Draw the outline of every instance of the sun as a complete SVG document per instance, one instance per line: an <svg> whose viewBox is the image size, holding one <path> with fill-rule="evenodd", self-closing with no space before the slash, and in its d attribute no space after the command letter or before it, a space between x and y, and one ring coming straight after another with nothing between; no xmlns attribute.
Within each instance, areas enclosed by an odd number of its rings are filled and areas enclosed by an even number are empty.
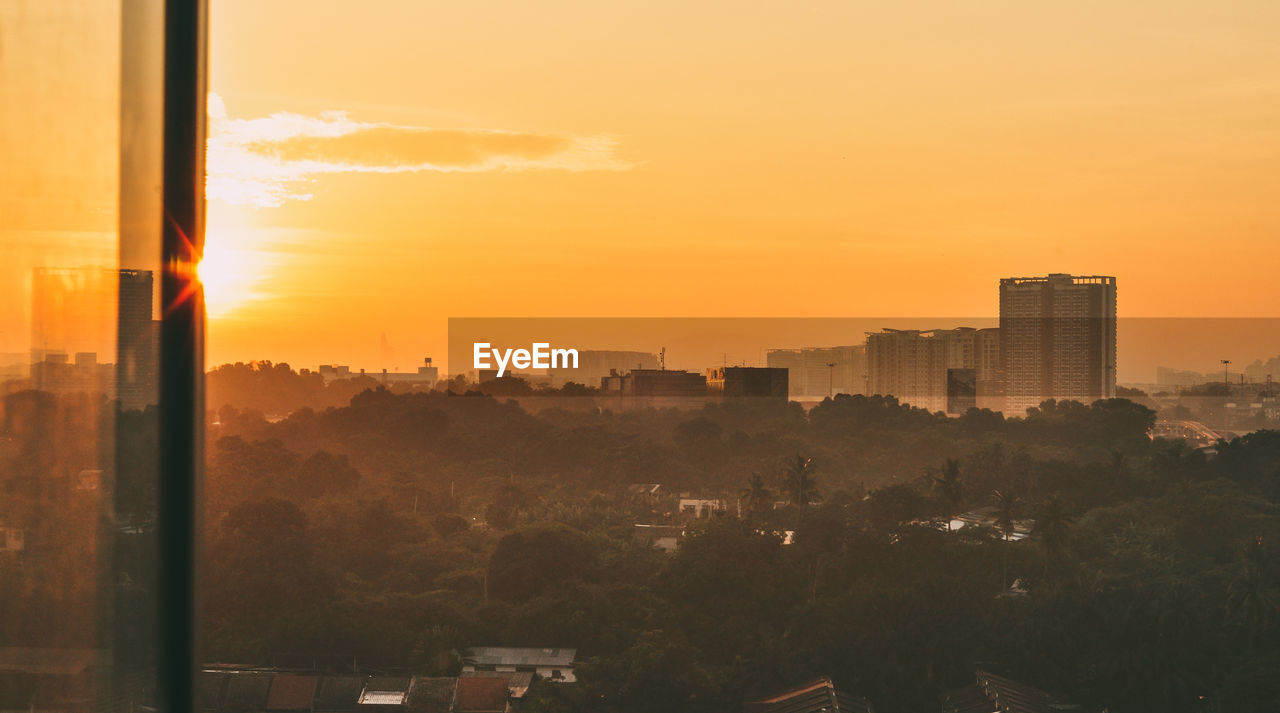
<svg viewBox="0 0 1280 713"><path fill-rule="evenodd" d="M266 257L252 250L238 248L216 235L210 235L206 240L203 256L197 267L197 274L204 289L206 312L210 319L218 319L226 316L250 302L264 297L261 287L265 277Z"/></svg>

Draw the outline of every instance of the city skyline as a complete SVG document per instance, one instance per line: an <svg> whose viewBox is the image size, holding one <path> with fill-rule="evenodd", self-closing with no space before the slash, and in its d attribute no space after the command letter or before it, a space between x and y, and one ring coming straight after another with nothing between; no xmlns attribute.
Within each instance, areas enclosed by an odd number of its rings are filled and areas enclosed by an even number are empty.
<svg viewBox="0 0 1280 713"><path fill-rule="evenodd" d="M1273 116L1280 106L1274 87L1273 5L1254 1L1220 9L1144 1L1117 6L928 3L920 7L761 3L748 12L726 6L568 4L534 10L519 3L474 7L390 2L354 17L339 5L226 1L212 7L210 201L211 362L269 357L296 363L351 362L378 367L383 332L397 353L389 368L412 369L421 355L441 354L445 318L479 316L706 317L996 316L993 283L1003 276L1060 272L1117 274L1126 284L1121 317L1276 317L1280 298L1267 266L1277 263ZM1199 289L1184 291L1169 278L1195 266ZM330 50L335 41L356 49L360 62ZM298 32L276 33L300 17L308 18Z"/></svg>

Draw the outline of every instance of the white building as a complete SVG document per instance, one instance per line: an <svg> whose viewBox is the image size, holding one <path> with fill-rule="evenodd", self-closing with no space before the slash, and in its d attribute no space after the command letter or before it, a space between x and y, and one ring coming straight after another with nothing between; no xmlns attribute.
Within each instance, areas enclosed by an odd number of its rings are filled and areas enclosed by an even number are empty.
<svg viewBox="0 0 1280 713"><path fill-rule="evenodd" d="M561 682L575 682L574 672L576 649L568 648L483 647L471 647L463 660L463 672L524 672L535 673L544 679Z"/></svg>

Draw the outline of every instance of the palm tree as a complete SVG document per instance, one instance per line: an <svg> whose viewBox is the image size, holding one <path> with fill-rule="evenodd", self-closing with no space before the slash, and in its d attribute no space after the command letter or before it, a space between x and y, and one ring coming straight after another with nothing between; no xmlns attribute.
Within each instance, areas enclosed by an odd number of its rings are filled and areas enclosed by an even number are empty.
<svg viewBox="0 0 1280 713"><path fill-rule="evenodd" d="M948 513L948 532L951 528L951 516L959 509L964 497L964 484L961 477L960 460L948 458L937 475L932 476L933 485L952 506L952 512Z"/></svg>
<svg viewBox="0 0 1280 713"><path fill-rule="evenodd" d="M748 519L762 511L772 498L772 493L766 486L764 477L758 473L752 475L746 487L740 493L741 500L745 506Z"/></svg>
<svg viewBox="0 0 1280 713"><path fill-rule="evenodd" d="M1242 554L1239 573L1229 587L1229 611L1244 628L1246 633L1246 653L1253 652L1258 635L1267 631L1280 615L1280 594L1266 581L1267 561L1261 537L1257 537L1246 545Z"/></svg>
<svg viewBox="0 0 1280 713"><path fill-rule="evenodd" d="M815 468L812 459L797 454L794 460L787 463L784 470L782 491L792 497L792 502L801 506L807 506L813 501L819 498L813 476Z"/></svg>
<svg viewBox="0 0 1280 713"><path fill-rule="evenodd" d="M1015 527L1016 510L1020 503L1020 499L1016 494L994 490L991 495L992 501L996 508L996 526L1001 530L1005 544L1002 547L1002 588L1008 588L1007 559L1009 541Z"/></svg>
<svg viewBox="0 0 1280 713"><path fill-rule="evenodd" d="M1051 562L1059 561L1063 557L1070 534L1072 519L1068 514L1066 504L1056 492L1047 497L1037 512L1032 533L1038 540L1038 546L1044 559L1044 574L1047 579Z"/></svg>

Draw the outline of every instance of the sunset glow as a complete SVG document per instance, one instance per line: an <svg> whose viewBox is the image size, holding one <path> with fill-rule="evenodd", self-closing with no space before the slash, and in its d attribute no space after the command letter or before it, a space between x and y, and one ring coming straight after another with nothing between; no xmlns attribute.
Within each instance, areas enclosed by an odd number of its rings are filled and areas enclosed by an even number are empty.
<svg viewBox="0 0 1280 713"><path fill-rule="evenodd" d="M1105 272L1121 278L1121 316L1275 316L1280 207L1275 203L1279 48L1267 33L1277 13L1272 2L1233 2L1231 11L1205 4L950 3L884 4L833 2L754 4L750 12L720 3L441 4L394 0L352 13L344 3L220 1L211 5L209 215L241 234L211 280L210 363L267 357L302 365L325 363L381 364L381 335L396 346L395 369L444 352L443 322L450 316L511 315L534 293L542 316L993 316L995 280L1008 275ZM1200 289L1191 292L1169 278L1192 266ZM268 283L251 274L265 257L280 260ZM270 302L253 299L254 290L294 297Z"/></svg>

